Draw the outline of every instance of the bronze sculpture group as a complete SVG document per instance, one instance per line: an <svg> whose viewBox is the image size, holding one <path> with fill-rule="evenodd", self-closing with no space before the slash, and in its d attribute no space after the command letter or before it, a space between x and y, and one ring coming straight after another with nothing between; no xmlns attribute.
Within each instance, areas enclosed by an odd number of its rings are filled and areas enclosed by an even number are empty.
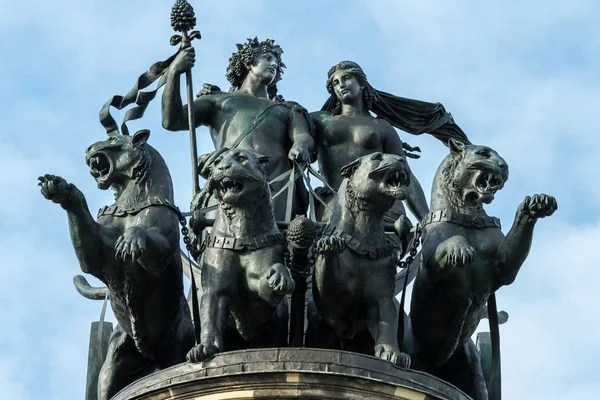
<svg viewBox="0 0 600 400"><path fill-rule="evenodd" d="M303 321L305 295L308 303L304 346L351 350L379 357L405 369L411 366L442 378L478 400L488 399L487 387L471 337L496 289L513 282L529 251L536 220L553 214L557 207L555 199L546 195L528 196L518 208L513 226L505 237L498 219L487 215L482 205L490 203L508 178L508 164L490 147L472 145L442 105L403 98L373 89L359 65L345 60L330 69L326 85L329 97L321 111L311 112L277 95L277 83L283 74L282 49L271 40L252 39L239 46L226 72L232 88L227 92L208 84L189 107L182 104L179 77L194 66L194 52L188 41L161 72L165 85L162 101L162 123L166 130L187 130L190 124L208 126L216 152L200 157L198 169L207 182L192 203L190 227L194 231L200 272L198 315L193 320L183 290L179 232L183 216L174 203L170 173L158 152L148 144L149 131L140 131L133 135L111 131L108 138L87 148L86 161L99 188L115 190L116 203L102 209L94 221L82 193L73 185L54 175L40 177L41 193L67 211L71 237L82 271L94 275L107 285L118 326L113 333L99 381L98 399L108 399L142 375L186 361L199 362L224 351L254 347L280 347L298 343L298 332L288 332L288 318ZM427 206L422 187L407 165L415 150L401 141L394 127L413 134L430 133L449 147L449 155L442 161L432 185L431 204ZM423 243L408 317L394 305L396 268L400 259L419 244L419 234ZM310 220L292 235L285 230L293 216L306 214L310 204ZM311 189L308 171L323 181L324 188ZM417 218L414 228L405 215L403 200ZM194 347L194 324L199 324L200 334ZM301 298L299 311L288 299ZM295 250L304 239L303 252ZM309 164L318 162L318 172Z"/></svg>

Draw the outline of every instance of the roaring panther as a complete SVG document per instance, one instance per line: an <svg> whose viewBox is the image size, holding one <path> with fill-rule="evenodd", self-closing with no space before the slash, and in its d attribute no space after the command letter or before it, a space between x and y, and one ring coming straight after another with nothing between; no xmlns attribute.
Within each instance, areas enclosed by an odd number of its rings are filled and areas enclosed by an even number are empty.
<svg viewBox="0 0 600 400"><path fill-rule="evenodd" d="M406 354L400 352L397 336L398 315L394 303L395 274L394 249L385 236L383 218L385 213L398 200L405 199L410 178L410 173L404 157L378 152L358 159L341 169L341 173L344 178L336 198L329 224L316 244L317 255L314 268L312 294L318 314L311 310L306 339L307 346L322 347L334 346L375 356L391 362L403 368L409 368L410 360Z"/></svg>
<svg viewBox="0 0 600 400"><path fill-rule="evenodd" d="M491 203L508 178L508 166L504 159L489 147L465 144L451 139L449 143L450 154L443 160L435 176L432 188L430 212L423 221L423 234L421 266L413 288L410 314L414 348L410 351L414 368L426 371L456 385L476 400L488 399L488 394L475 346L470 339L483 316L488 299L500 286L512 284L530 249L534 227L538 219L552 215L557 208L556 199L543 194L527 196L518 208L513 225L506 236L502 233L499 220L486 214L482 205Z"/></svg>
<svg viewBox="0 0 600 400"><path fill-rule="evenodd" d="M83 193L74 185L57 176L47 175L39 178L42 195L61 206L67 212L71 238L82 271L93 275L106 284L110 292L110 302L118 324L110 339L107 356L100 373L98 387L98 399L105 400L113 397L118 391L134 381L158 368L165 368L185 361L186 352L195 344L189 308L183 293L182 269L179 251L179 212L173 205L173 189L170 175L162 156L147 143L149 131L138 131L134 136L117 135L91 145L86 152L86 161L100 189L114 188L116 201L112 206L101 209L96 222L90 213Z"/></svg>
<svg viewBox="0 0 600 400"><path fill-rule="evenodd" d="M202 263L200 307L201 331L201 342L188 353L188 361L197 362L221 352L236 347L230 343L237 334L253 346L261 346L255 341L262 338L268 340L265 331L270 333L278 305L287 306L282 300L295 286L289 270L284 264L285 240L278 228L274 217L267 177L264 166L269 158L246 150L226 150L218 155L210 165L207 186L219 203L217 214L211 231L205 238L206 247ZM194 229L196 214L191 224ZM283 320L287 328L287 317Z"/></svg>

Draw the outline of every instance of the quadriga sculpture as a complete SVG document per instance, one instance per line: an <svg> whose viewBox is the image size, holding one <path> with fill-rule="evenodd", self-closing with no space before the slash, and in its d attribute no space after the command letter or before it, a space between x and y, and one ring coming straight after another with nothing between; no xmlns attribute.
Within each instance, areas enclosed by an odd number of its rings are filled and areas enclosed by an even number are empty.
<svg viewBox="0 0 600 400"><path fill-rule="evenodd" d="M190 351L188 359L194 363L223 351L232 349L235 336L230 334L232 329L246 341L264 340L266 346L284 346L287 329L279 331L274 318L277 307L286 295L294 290L294 282L284 261L285 239L276 225L267 177L264 166L269 158L246 150L236 149L223 152L215 158L211 165L207 185L219 203L217 214L212 230L205 239L206 249L203 256L201 281L202 291L200 299L201 343ZM283 339L278 340L277 332L283 332ZM283 322L287 328L287 318L283 318ZM287 303L283 303L285 310L287 316ZM193 228L198 218L191 222Z"/></svg>
<svg viewBox="0 0 600 400"><path fill-rule="evenodd" d="M170 174L164 161L158 152L146 143L149 136L149 131L139 131L133 137L121 135L112 136L89 147L86 152L86 161L100 189L114 188L116 201L112 206L101 209L96 221L91 215L84 195L76 186L57 176L47 175L39 178L42 195L66 209L72 242L82 271L93 275L106 284L110 292L110 302L118 324L110 339L107 356L100 373L97 399L106 400L112 397L122 388L159 368L164 368L183 362L188 351L195 343L189 308L183 293L182 269L179 246L179 212L173 205L173 190Z"/></svg>
<svg viewBox="0 0 600 400"><path fill-rule="evenodd" d="M423 221L422 265L413 288L410 314L414 348L411 353L414 368L424 370L456 385L476 400L488 399L488 395L479 360L474 344L470 339L482 318L489 296L501 287L512 283L529 252L537 219L552 215L558 206L553 197L541 194L526 197L517 210L513 225L506 236L502 233L499 220L486 214L483 205L492 202L497 191L501 189L508 177L508 166L504 159L489 147L465 144L451 139L449 143L450 153L441 164L433 181L430 212Z"/></svg>
<svg viewBox="0 0 600 400"><path fill-rule="evenodd" d="M396 269L393 256L394 252L392 246L385 238L383 219L384 213L398 200L402 200L406 197L410 174L405 158L399 155L383 154L378 152L358 159L341 169L344 178L334 204L329 224L316 244L317 255L314 268L313 291L314 303L321 317L312 312L306 339L307 346L324 347L339 347L376 356L405 368L410 365L410 358L399 350L397 339L397 327L398 315L393 301ZM331 331L336 339L331 340Z"/></svg>

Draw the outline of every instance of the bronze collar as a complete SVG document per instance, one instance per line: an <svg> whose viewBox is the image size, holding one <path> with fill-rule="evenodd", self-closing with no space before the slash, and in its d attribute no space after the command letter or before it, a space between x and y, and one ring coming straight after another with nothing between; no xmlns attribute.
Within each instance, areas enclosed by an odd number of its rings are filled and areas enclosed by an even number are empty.
<svg viewBox="0 0 600 400"><path fill-rule="evenodd" d="M281 245L285 244L285 239L281 233L276 233L272 234L268 234L248 239L243 239L231 237L215 236L207 233L206 240L206 247L227 249L236 251L251 250L251 251L276 245Z"/></svg>
<svg viewBox="0 0 600 400"><path fill-rule="evenodd" d="M169 208L176 213L181 220L182 215L180 211L177 207L173 205L167 200L163 200L157 197L150 199L146 200L138 204L133 207L125 208L120 207L115 204L109 206L105 206L99 210L97 217L105 216L124 217L128 215L134 215L146 208L154 206L163 206Z"/></svg>
<svg viewBox="0 0 600 400"><path fill-rule="evenodd" d="M345 240L349 249L360 255L367 256L375 260L391 256L393 253L393 247L390 243L380 247L372 246L365 246L360 240L345 232L341 229L327 224L322 232L322 236L338 236Z"/></svg>
<svg viewBox="0 0 600 400"><path fill-rule="evenodd" d="M423 227L434 222L446 222L468 227L479 229L492 228L497 228L501 229L501 224L499 218L485 215L481 216L475 216L461 213L448 209L443 209L428 213L422 220L421 225Z"/></svg>

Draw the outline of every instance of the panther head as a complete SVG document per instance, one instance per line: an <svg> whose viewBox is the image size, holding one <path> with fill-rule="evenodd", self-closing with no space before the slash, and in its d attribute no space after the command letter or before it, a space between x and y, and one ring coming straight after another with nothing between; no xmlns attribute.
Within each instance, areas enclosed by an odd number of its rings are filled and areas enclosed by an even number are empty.
<svg viewBox="0 0 600 400"><path fill-rule="evenodd" d="M128 184L131 180L140 181L144 180L151 163L151 158L148 153L145 144L147 142L150 132L147 130L139 130L134 136L122 135L109 136L106 140L97 142L88 147L86 151L86 162L90 169L90 173L96 181L99 189L105 190L111 187L119 191Z"/></svg>
<svg viewBox="0 0 600 400"><path fill-rule="evenodd" d="M362 201L363 205L369 204L372 208L379 209L383 212L390 208L395 201L405 199L407 195L407 187L410 182L410 171L407 164L406 159L402 156L377 152L372 154L361 157L341 169L341 175L348 179L347 192L351 198L353 196Z"/></svg>
<svg viewBox="0 0 600 400"><path fill-rule="evenodd" d="M478 207L483 203L488 204L493 201L495 193L503 187L508 177L508 166L505 160L494 150L485 146L467 144L451 139L448 144L450 151L450 158L445 168L442 172L445 190L447 191L446 197L457 206Z"/></svg>
<svg viewBox="0 0 600 400"><path fill-rule="evenodd" d="M215 158L209 168L209 184L216 197L220 202L234 206L241 206L244 202L253 203L258 200L263 201L268 201L269 194L268 181L264 166L269 159L268 156L259 155L247 150L237 149L225 151Z"/></svg>

